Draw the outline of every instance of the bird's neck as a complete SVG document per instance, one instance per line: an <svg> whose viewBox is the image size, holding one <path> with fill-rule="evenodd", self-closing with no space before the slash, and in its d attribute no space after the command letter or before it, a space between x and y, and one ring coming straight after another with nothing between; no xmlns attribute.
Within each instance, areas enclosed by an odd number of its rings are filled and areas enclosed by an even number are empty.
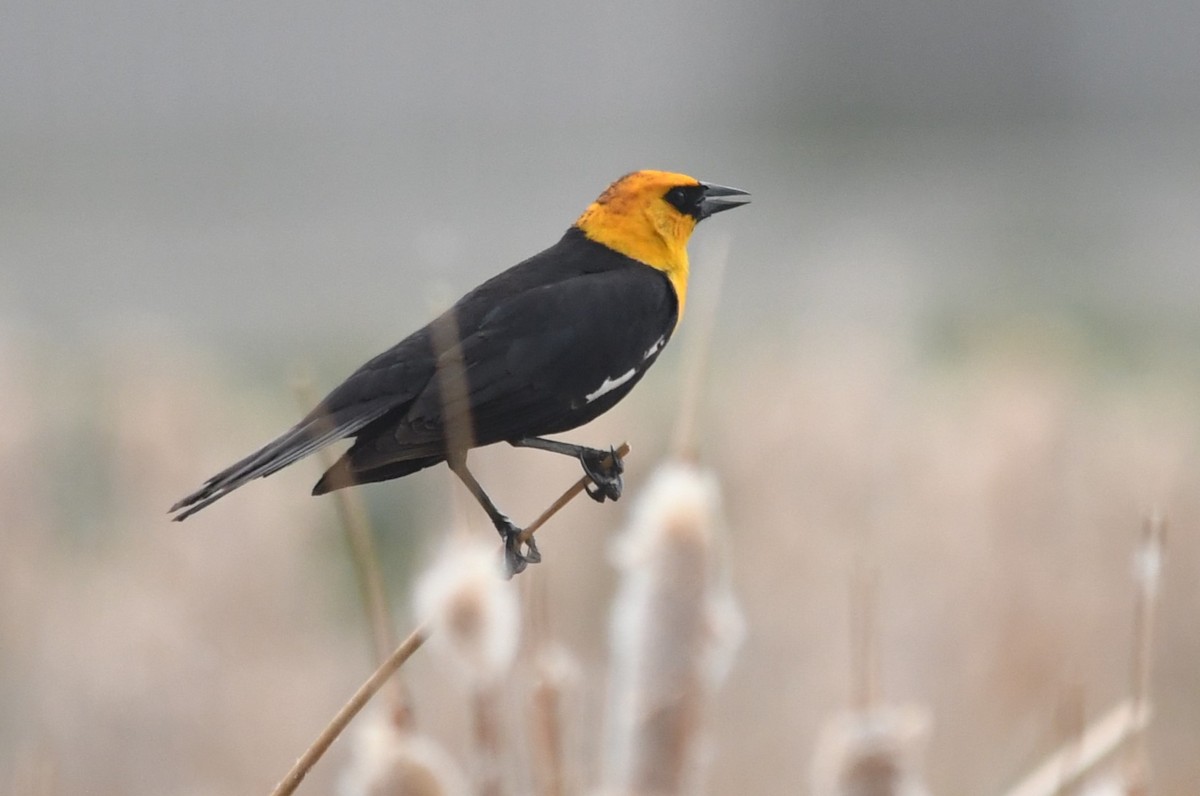
<svg viewBox="0 0 1200 796"><path fill-rule="evenodd" d="M694 226L689 219L678 221L670 218L636 217L637 214L610 212L606 204L593 203L578 220L575 225L589 239L621 254L663 272L672 284L678 303L678 317L682 317L686 299L689 271L689 260L686 245Z"/></svg>

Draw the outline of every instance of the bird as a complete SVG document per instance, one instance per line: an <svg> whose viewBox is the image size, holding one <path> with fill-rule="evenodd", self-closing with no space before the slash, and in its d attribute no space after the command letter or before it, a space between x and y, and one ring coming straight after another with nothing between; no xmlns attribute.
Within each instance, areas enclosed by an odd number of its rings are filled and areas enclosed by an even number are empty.
<svg viewBox="0 0 1200 796"><path fill-rule="evenodd" d="M502 442L577 458L590 481L587 493L600 503L621 497L623 465L614 448L604 450L545 438L577 428L609 410L631 391L669 343L685 309L689 274L687 243L699 221L749 202L748 192L665 171L639 170L620 177L593 201L555 244L480 284L433 321L359 367L300 421L276 439L218 473L171 507L172 520L181 521L254 479L267 476L341 439L354 441L313 487L314 496L358 484L396 479L445 462L481 506L504 541L505 563L510 577L542 559L531 537L522 544L521 531L492 501L466 465L469 449Z"/></svg>

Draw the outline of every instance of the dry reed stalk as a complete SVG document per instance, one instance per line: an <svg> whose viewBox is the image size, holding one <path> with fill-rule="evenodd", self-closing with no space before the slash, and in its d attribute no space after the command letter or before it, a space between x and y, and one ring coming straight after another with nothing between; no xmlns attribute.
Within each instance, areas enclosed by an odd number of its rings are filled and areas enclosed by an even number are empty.
<svg viewBox="0 0 1200 796"><path fill-rule="evenodd" d="M519 538L520 543L524 544L552 517L572 500L584 491L590 480L587 476L583 476L564 492L545 510L531 523L525 527ZM628 456L631 450L629 443L623 441L616 449L616 457L622 460ZM611 455L604 459L603 463L607 468L611 463L612 459Z"/></svg>
<svg viewBox="0 0 1200 796"><path fill-rule="evenodd" d="M1079 763L1080 741L1086 729L1085 690L1082 684L1077 681L1072 681L1065 684L1059 698L1055 713L1055 721L1061 753L1059 760L1061 764L1060 781L1056 794L1067 794L1074 779L1073 775Z"/></svg>
<svg viewBox="0 0 1200 796"><path fill-rule="evenodd" d="M562 796L580 790L571 785L567 756L567 725L564 719L580 678L580 667L565 647L551 640L549 608L545 578L536 574L524 582L529 630L522 669L534 673L527 717L533 792L539 796Z"/></svg>
<svg viewBox="0 0 1200 796"><path fill-rule="evenodd" d="M1090 725L1079 737L1052 754L1023 780L1007 792L1005 796L1052 796L1078 784L1099 766L1110 759L1122 746L1144 730L1151 714L1146 706L1138 706L1132 698L1121 703Z"/></svg>
<svg viewBox="0 0 1200 796"><path fill-rule="evenodd" d="M1144 522L1141 542L1134 556L1134 577L1137 590L1135 597L1131 673L1131 690L1135 713L1149 712L1155 622L1161 586L1167 524L1165 517L1156 511ZM1149 768L1146 733L1141 731L1128 747L1124 775L1130 795L1148 793Z"/></svg>
<svg viewBox="0 0 1200 796"><path fill-rule="evenodd" d="M421 646L427 638L427 629L425 625L419 625L410 634L359 688L351 698L339 711L274 789L270 796L285 796L294 792L311 768L322 756L350 722L387 681Z"/></svg>
<svg viewBox="0 0 1200 796"><path fill-rule="evenodd" d="M850 593L851 657L851 703L858 712L867 713L878 704L880 696L880 659L878 637L878 614L877 605L878 583L878 569L868 562L865 554L861 553L855 559L852 572Z"/></svg>
<svg viewBox="0 0 1200 796"><path fill-rule="evenodd" d="M711 347L711 343L730 246L730 236L726 233L715 233L709 244L716 250L703 272L709 275L707 292L701 293L692 299L690 335L686 349L683 385L677 410L672 449L676 457L683 460L696 461L698 457L695 429Z"/></svg>
<svg viewBox="0 0 1200 796"><path fill-rule="evenodd" d="M701 726L709 694L723 675L740 635L740 621L719 570L715 532L717 504L716 480L687 463L673 463L659 468L635 509L628 531L620 541L617 557L622 576L613 612L606 779L606 790L617 793L674 794L692 790L699 779Z"/></svg>
<svg viewBox="0 0 1200 796"><path fill-rule="evenodd" d="M850 710L835 716L824 725L814 753L811 772L813 793L817 796L924 796L928 793L923 776L923 758L931 721L927 711L920 707L887 705L881 702L881 669L878 621L878 568L871 560L865 544L861 544L851 568L849 626L851 666Z"/></svg>
<svg viewBox="0 0 1200 796"><path fill-rule="evenodd" d="M334 717L273 790L270 796L287 796L293 793L313 766L323 755L350 722L398 669L421 647L428 637L428 626L423 624L412 631L364 683ZM545 510L525 530L522 538L527 538L537 531L572 499L583 492L589 480L587 476L582 476ZM617 455L622 458L628 455L630 448L626 442L617 448Z"/></svg>
<svg viewBox="0 0 1200 796"><path fill-rule="evenodd" d="M473 424L469 409L469 387L466 376L456 315L451 308L439 312L429 326L431 345L437 355L436 378L442 408L444 443L448 452L461 452L461 464L465 465L475 437ZM446 476L452 483L449 493L453 528L464 536L472 526L471 520L479 515L473 513L475 501L469 494L453 467L447 467Z"/></svg>
<svg viewBox="0 0 1200 796"><path fill-rule="evenodd" d="M375 665L383 663L397 644L394 621L390 611L374 538L374 532L361 494L355 490L341 487L354 486L348 484L335 484L334 499L339 520L348 547L362 606L367 617ZM400 726L408 727L413 719L411 698L402 680L398 678L389 682L388 695L394 721ZM311 378L304 376L295 380L293 388L302 409L316 404ZM324 471L330 471L336 460L329 448L323 448L317 454Z"/></svg>
<svg viewBox="0 0 1200 796"><path fill-rule="evenodd" d="M443 409L443 429L446 449L450 451L469 451L473 445L474 433L469 412L469 394L456 317L452 311L446 311L429 325L432 348L437 355L436 375Z"/></svg>
<svg viewBox="0 0 1200 796"><path fill-rule="evenodd" d="M534 665L537 676L531 696L530 715L530 736L535 792L540 796L562 796L575 790L568 787L564 717L568 691L579 679L577 666L567 652L559 647L543 645L537 655Z"/></svg>
<svg viewBox="0 0 1200 796"><path fill-rule="evenodd" d="M448 549L422 578L417 590L418 613L428 619L433 637L445 654L462 672L471 690L475 790L484 796L500 796L503 792L502 775L503 733L501 717L502 684L510 670L517 651L520 632L520 614L515 584L506 577L501 563L489 545L454 538Z"/></svg>
<svg viewBox="0 0 1200 796"><path fill-rule="evenodd" d="M535 684L531 701L531 739L535 792L541 796L563 796L565 792L565 772L562 741L563 731L561 720L561 696L556 683L542 678Z"/></svg>
<svg viewBox="0 0 1200 796"><path fill-rule="evenodd" d="M1131 696L1054 753L1018 785L1009 791L1007 796L1053 796L1079 786L1124 748L1125 755L1119 776L1099 780L1094 789L1113 791L1129 796L1140 796L1148 792L1148 770L1145 732L1152 714L1149 698L1153 649L1154 622L1161 586L1167 520L1155 511L1143 524L1142 539L1133 556L1133 571L1136 587L1132 647Z"/></svg>
<svg viewBox="0 0 1200 796"><path fill-rule="evenodd" d="M502 779L503 773L502 767L503 737L500 702L501 695L496 683L478 685L472 696L472 719L475 765L476 792L482 796L501 796L504 792Z"/></svg>

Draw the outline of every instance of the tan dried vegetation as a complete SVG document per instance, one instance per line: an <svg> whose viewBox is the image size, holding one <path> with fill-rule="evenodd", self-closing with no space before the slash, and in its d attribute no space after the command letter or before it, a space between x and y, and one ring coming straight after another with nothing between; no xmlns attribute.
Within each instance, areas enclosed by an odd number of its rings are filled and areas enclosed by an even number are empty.
<svg viewBox="0 0 1200 796"><path fill-rule="evenodd" d="M376 701L300 787L314 793L713 793L1191 793L1200 778L1200 655L1198 569L1200 390L1185 361L1136 368L1108 360L1081 338L1047 331L969 341L961 357L930 354L905 335L822 327L714 353L692 443L705 471L681 464L685 486L664 498L658 464L672 427L668 375L583 432L588 440L635 439L628 474L631 531L662 528L662 550L627 542L613 570L609 549L627 510L572 501L539 536L546 561L510 583L448 580L430 587L426 616L444 607L460 633L457 664L429 644L402 667L406 690ZM0 339L0 533L0 785L17 794L267 793L380 659L379 605L365 619L331 506L305 497L317 468L296 467L253 486L180 529L162 515L176 492L279 424L280 393L252 390L178 345L127 341L102 348L85 364L10 337ZM448 531L450 483L432 473L368 490L398 637L415 627L403 559L429 561ZM507 450L479 454L481 471L520 520L533 518L577 476L553 457ZM1165 557L1137 534L1155 507L1171 517ZM495 542L485 521L465 514L470 538ZM736 594L746 635L733 658L738 623L728 590ZM864 561L872 574L867 594L856 572Z"/></svg>

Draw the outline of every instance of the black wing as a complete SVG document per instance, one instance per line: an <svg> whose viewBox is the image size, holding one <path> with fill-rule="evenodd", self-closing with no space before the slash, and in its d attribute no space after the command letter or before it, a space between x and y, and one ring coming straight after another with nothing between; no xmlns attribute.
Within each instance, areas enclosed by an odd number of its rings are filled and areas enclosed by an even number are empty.
<svg viewBox="0 0 1200 796"><path fill-rule="evenodd" d="M390 478L410 470L394 466L401 462L434 463L444 457L447 424L469 421L474 445L560 432L582 425L607 410L628 392L654 360L674 329L678 306L666 276L648 267L630 261L625 268L585 274L527 290L498 303L458 345L443 353L440 362L465 369L465 392L444 397L439 380L434 378L399 419L380 421L360 432L356 442L336 468L348 480L377 480L369 472L384 470Z"/></svg>
<svg viewBox="0 0 1200 796"><path fill-rule="evenodd" d="M355 444L316 486L315 494L356 482L398 477L441 461L445 454L446 415L472 418L475 443L481 445L522 436L555 433L583 424L610 408L638 381L671 334L677 317L677 302L666 276L592 241L572 227L557 244L485 282L462 298L450 312L464 339L440 358L461 357L467 376L468 394L446 406L439 389L431 330L438 320L363 365L293 428L259 450L217 474L171 508L175 521L184 519L251 480L268 475L342 438L356 437Z"/></svg>

